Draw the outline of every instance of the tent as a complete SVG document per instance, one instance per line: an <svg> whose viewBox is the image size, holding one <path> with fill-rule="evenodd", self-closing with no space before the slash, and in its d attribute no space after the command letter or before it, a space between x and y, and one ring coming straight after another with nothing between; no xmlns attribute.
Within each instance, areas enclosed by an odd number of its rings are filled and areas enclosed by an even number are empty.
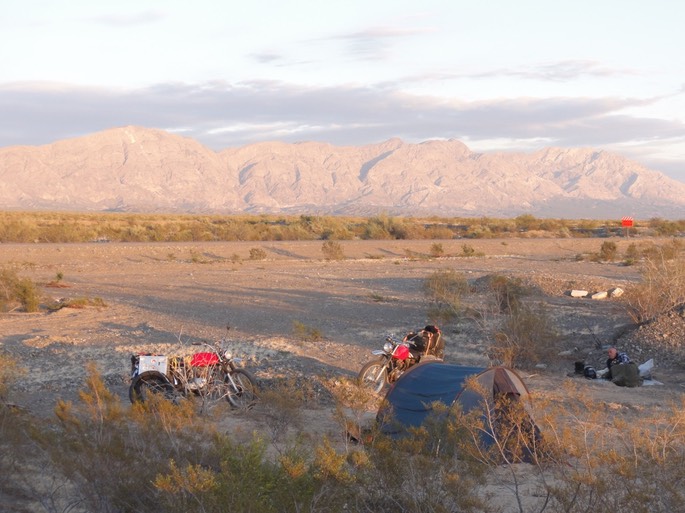
<svg viewBox="0 0 685 513"><path fill-rule="evenodd" d="M502 418L501 404L512 405L529 397L529 391L522 379L513 369L502 366L488 368L461 366L435 360L419 364L411 368L398 379L388 391L384 401L377 414L376 419L382 433L393 438L411 436L411 428L420 427L433 411L435 402L445 404L450 412L458 403L464 413L482 411L484 416L489 413L489 419ZM486 445L491 443L494 439L493 431L486 428L482 434L481 439ZM539 431L531 419L528 425L537 440L539 436Z"/></svg>

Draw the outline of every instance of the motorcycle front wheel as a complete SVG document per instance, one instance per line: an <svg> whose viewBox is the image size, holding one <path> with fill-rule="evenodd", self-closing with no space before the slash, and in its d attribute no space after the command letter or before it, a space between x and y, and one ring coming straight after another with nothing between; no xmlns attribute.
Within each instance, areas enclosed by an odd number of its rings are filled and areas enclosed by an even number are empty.
<svg viewBox="0 0 685 513"><path fill-rule="evenodd" d="M358 376L358 384L363 388L374 392L378 394L383 390L387 382L387 362L386 358L380 358L377 360L369 362L363 366Z"/></svg>
<svg viewBox="0 0 685 513"><path fill-rule="evenodd" d="M249 409L254 405L257 399L257 391L256 382L249 372L243 369L236 369L230 372L230 377L227 375L225 379L227 387L227 399L232 406L238 409Z"/></svg>
<svg viewBox="0 0 685 513"><path fill-rule="evenodd" d="M158 376L138 376L132 383L129 389L129 398L131 403L140 402L145 402L147 398L149 398L151 394L162 394L167 398L173 397L174 391L173 387L169 382Z"/></svg>

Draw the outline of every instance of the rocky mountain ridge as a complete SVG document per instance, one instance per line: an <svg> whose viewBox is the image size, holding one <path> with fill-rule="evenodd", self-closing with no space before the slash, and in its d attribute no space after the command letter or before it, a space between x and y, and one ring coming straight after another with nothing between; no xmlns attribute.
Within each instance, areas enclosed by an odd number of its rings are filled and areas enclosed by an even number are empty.
<svg viewBox="0 0 685 513"><path fill-rule="evenodd" d="M196 141L160 130L128 126L37 147L19 146L0 148L0 202L5 209L193 213L262 213L371 215L383 212L391 215L484 216L510 217L526 213L542 217L607 219L619 216L685 218L685 184L617 155L588 148L565 149L548 148L532 153L475 153L458 140L430 141L412 145L395 138L379 144L349 147L313 142L296 143L266 142L215 152Z"/></svg>

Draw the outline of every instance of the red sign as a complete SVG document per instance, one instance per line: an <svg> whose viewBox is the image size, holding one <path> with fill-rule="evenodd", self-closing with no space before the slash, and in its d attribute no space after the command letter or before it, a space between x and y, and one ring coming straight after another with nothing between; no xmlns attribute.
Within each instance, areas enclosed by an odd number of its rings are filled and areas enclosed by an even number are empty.
<svg viewBox="0 0 685 513"><path fill-rule="evenodd" d="M633 225L633 218L631 217L623 217L621 221L621 226L626 227L632 227Z"/></svg>

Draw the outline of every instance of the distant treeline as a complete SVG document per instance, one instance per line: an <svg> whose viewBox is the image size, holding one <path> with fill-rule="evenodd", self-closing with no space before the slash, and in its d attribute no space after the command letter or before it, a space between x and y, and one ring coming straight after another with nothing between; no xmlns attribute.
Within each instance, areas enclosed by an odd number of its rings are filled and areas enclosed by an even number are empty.
<svg viewBox="0 0 685 513"><path fill-rule="evenodd" d="M402 239L406 240L472 238L529 237L594 237L643 235L664 236L685 236L685 220L671 221L658 218L635 222L632 228L621 227L621 220L604 220L540 219L530 215L523 215L513 218L429 218L395 217L383 214L370 217L353 217L302 215L201 215L179 214L105 213L30 212L0 211L0 242L9 243L130 242L266 241L305 240Z"/></svg>

